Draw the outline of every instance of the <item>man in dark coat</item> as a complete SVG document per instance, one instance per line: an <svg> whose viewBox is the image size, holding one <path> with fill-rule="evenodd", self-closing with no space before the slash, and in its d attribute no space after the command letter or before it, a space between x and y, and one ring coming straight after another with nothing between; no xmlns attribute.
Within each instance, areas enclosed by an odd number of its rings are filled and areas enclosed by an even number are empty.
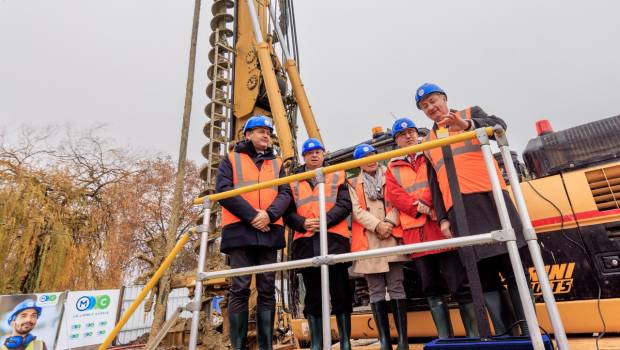
<svg viewBox="0 0 620 350"><path fill-rule="evenodd" d="M524 319L523 308L518 294L514 274L505 244L495 243L486 245L476 245L474 249L486 304L494 326L496 334L508 332L515 318L513 311L520 320ZM470 193L462 193L469 232L457 232L457 216L453 206L446 210L442 191L450 193L449 187L439 183L437 173L431 160L427 159L428 179L434 206L441 229L449 236L453 232L456 236L486 233L502 228L492 191ZM428 83L421 86L416 92L416 104L434 123L431 133L436 136L439 126L448 128L450 133L468 131L483 127L492 127L499 124L506 130L506 124L502 119L486 113L478 106L471 107L468 111L470 118L462 118L463 113L447 108L447 94L437 85ZM521 225L517 211L507 191L502 191L513 227L517 235L517 243L521 248L525 245L521 232ZM458 176L467 176L488 178L487 169L483 166L476 175L457 170ZM508 285L509 299L506 295L502 277ZM523 325L523 334L527 332Z"/></svg>
<svg viewBox="0 0 620 350"><path fill-rule="evenodd" d="M277 250L285 247L284 228L282 216L288 207L291 199L290 186L286 184L277 187L277 191L271 188L221 200L222 212L222 228L221 252L229 255L229 267L238 268L277 262ZM217 169L216 192L224 192L250 184L285 176L284 170L270 145L273 128L270 118L263 116L254 116L248 120L244 128L245 140L238 142L231 153L221 161ZM248 324L248 301L250 294L251 275L232 277L232 283L229 294L228 307L232 348L245 350ZM275 272L256 274L257 302L257 335L260 349L271 349L275 306Z"/></svg>
<svg viewBox="0 0 620 350"><path fill-rule="evenodd" d="M292 259L299 259L311 258L320 255L320 245L317 185L315 178L291 184L293 198L285 216L285 223L295 231L294 240L292 246ZM350 232L348 226L347 219L351 213L352 205L346 181L344 171L326 175L325 191L326 201L326 222L328 233L328 254L338 254L350 252ZM352 292L350 288L348 271L349 263L340 263L329 266L329 291L331 299L331 311L336 317L339 332L340 344L340 349L351 350L350 341L352 302ZM311 336L311 350L319 350L322 346L321 303L321 278L320 268L314 267L308 267L301 270L306 292L304 303L304 315L308 320ZM318 169L323 165L324 157L324 148L318 140L312 138L304 142L302 153L306 164L295 171L298 173Z"/></svg>

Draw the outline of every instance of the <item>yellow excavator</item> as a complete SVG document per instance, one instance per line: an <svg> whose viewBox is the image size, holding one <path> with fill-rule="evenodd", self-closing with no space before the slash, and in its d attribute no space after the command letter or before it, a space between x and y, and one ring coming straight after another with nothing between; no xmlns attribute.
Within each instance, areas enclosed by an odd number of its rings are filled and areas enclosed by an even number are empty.
<svg viewBox="0 0 620 350"><path fill-rule="evenodd" d="M571 335L620 333L620 158L620 115L556 132L544 120L537 124L538 135L529 142L523 153L524 164L513 153L515 166L521 173L521 186L532 222L538 234L546 267L567 333ZM253 115L260 114L272 117L278 137L273 140L289 170L297 163L296 141L297 115L301 115L307 135L322 140L300 76L293 0L241 0L213 0L208 75L210 80L206 92L210 100L205 109L207 120L203 129L207 141L201 151L207 162L200 172L207 192L214 190L216 167L230 146L240 139L244 122ZM302 344L309 339L308 325L299 311L299 282L294 272L281 274L281 310L278 326L281 333L291 333ZM436 335L431 316L419 291L415 270L411 267L407 272L407 295L410 300L409 337L429 338ZM364 302L362 281L351 281L358 285L352 327L352 338L376 338L377 334L369 307ZM393 141L389 133L377 128L368 140L360 140L382 151L393 149ZM330 164L352 159L353 146L330 152L325 159ZM541 302L540 289L530 257L523 257L537 302ZM543 304L537 303L537 311L542 328L552 330ZM464 335L457 310L452 310L455 335Z"/></svg>

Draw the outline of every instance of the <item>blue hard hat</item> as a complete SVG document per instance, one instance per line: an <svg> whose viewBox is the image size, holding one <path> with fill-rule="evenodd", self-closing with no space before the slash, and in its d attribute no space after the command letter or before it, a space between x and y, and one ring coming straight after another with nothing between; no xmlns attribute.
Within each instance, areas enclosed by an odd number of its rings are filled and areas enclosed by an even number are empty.
<svg viewBox="0 0 620 350"><path fill-rule="evenodd" d="M416 91L415 98L416 102L416 106L420 109L419 103L422 100L427 96L431 94L436 93L442 94L447 97L447 95L443 89L437 85L432 83L425 83L419 87Z"/></svg>
<svg viewBox="0 0 620 350"><path fill-rule="evenodd" d="M353 158L355 159L359 159L364 157L371 153L376 153L376 149L371 145L363 143L356 147L353 153Z"/></svg>
<svg viewBox="0 0 620 350"><path fill-rule="evenodd" d="M406 118L400 118L395 121L392 127L392 131L391 132L393 137L395 138L398 133L404 130L409 129L413 129L417 130L416 124L410 119L405 117Z"/></svg>
<svg viewBox="0 0 620 350"><path fill-rule="evenodd" d="M14 307L14 308L11 313L11 315L8 319L8 323L10 327L11 323L11 322L15 320L18 314L25 310L30 309L34 309L39 317L42 311L42 308L36 305L36 301L35 301L31 299L26 299Z"/></svg>
<svg viewBox="0 0 620 350"><path fill-rule="evenodd" d="M263 115L257 115L248 119L244 127L243 131L244 133L255 128L260 127L268 128L272 133L273 131L273 124L272 119Z"/></svg>
<svg viewBox="0 0 620 350"><path fill-rule="evenodd" d="M310 138L304 142L302 146L302 156L306 154L307 152L318 149L325 151L325 149L319 140L318 140L314 138Z"/></svg>

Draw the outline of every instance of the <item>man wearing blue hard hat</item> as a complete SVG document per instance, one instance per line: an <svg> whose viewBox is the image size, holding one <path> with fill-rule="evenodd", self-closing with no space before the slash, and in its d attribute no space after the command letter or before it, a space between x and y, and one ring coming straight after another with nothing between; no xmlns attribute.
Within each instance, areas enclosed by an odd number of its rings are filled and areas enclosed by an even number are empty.
<svg viewBox="0 0 620 350"><path fill-rule="evenodd" d="M277 251L285 246L283 215L291 200L290 186L286 184L278 187L263 189L218 201L222 207L222 231L220 251L228 255L230 268L239 268L277 262ZM271 145L271 136L274 131L271 118L260 115L250 117L244 126L244 140L236 143L233 150L219 164L216 175L216 193L223 192L285 176L281 159L277 157ZM233 277L228 300L228 314L232 349L238 350L245 349L248 329L248 301L250 294L251 275ZM258 292L256 311L256 325L259 350L272 350L272 342L275 306L275 273L256 273L256 288Z"/></svg>
<svg viewBox="0 0 620 350"><path fill-rule="evenodd" d="M427 178L426 160L422 152L392 159L388 164L388 171L386 177L386 198L400 212L400 226L403 232L402 239L404 244L412 244L439 240L451 237L443 234L438 225L432 205L432 198ZM450 294L457 302L467 337L474 337L478 334L475 324L474 308L466 277L458 252L454 250L434 250L410 254L421 282L422 291L427 301L439 338L451 338L454 334L449 312L444 295ZM419 144L418 130L414 122L408 118L400 118L393 123L392 136L397 147L401 149Z"/></svg>
<svg viewBox="0 0 620 350"><path fill-rule="evenodd" d="M292 200L285 216L285 223L293 229L292 259L312 258L320 255L320 221L318 185L315 178L291 183ZM351 212L351 201L346 183L346 176L344 170L325 175L325 200L328 249L328 254L350 253L350 231L348 227L347 219ZM349 284L348 263L329 265L329 280L331 304L331 311L336 317L340 342L340 349L350 350L351 317L352 309L352 294ZM300 270L306 290L303 313L308 320L311 336L311 350L317 350L322 348L321 288L320 267L308 267ZM302 151L304 164L293 172L297 173L316 170L323 166L325 149L319 140L311 138L303 142Z"/></svg>
<svg viewBox="0 0 620 350"><path fill-rule="evenodd" d="M445 234L470 235L490 232L502 228L493 197L491 184L486 168L480 144L477 138L445 147L432 149L426 152L429 185L431 189L434 206L441 229ZM524 319L523 309L517 290L515 277L505 245L498 244L478 245L473 248L486 303L496 334L509 332L515 317L512 310L520 320ZM449 109L447 93L436 84L425 83L416 90L415 97L416 104L434 124L427 139L432 140L454 135L477 128L501 125L505 130L506 124L502 119L486 113L478 106L470 107L460 110ZM509 195L498 165L494 160L497 172L513 226L518 233L521 227L517 212ZM459 219L453 207L453 199L461 197L464 205L465 213L460 225L467 226L468 230L458 229ZM521 234L517 234L519 247L525 246ZM507 292L500 278L505 278L508 286ZM446 159L450 159L456 171L452 171L452 164L446 164ZM522 326L523 333L527 333L526 327Z"/></svg>
<svg viewBox="0 0 620 350"><path fill-rule="evenodd" d="M14 307L8 319L8 323L12 330L11 336L6 338L4 342L0 347L1 350L47 350L45 343L41 340L36 339L36 336L31 334L42 312L42 308L38 306L34 300L30 299L26 299Z"/></svg>

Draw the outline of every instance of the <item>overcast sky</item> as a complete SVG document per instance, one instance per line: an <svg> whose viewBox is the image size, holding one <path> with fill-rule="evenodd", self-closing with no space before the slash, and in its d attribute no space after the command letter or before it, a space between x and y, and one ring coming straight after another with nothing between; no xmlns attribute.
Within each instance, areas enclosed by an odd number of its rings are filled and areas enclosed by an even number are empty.
<svg viewBox="0 0 620 350"><path fill-rule="evenodd" d="M620 114L620 1L404 1L371 1L297 0L295 4L302 77L328 149L335 150L369 138L371 126L390 126L394 116L411 116L420 125L429 126L428 120L415 107L413 96L416 87L427 81L437 83L448 92L450 107L458 109L474 104L506 120L513 147L521 153L528 139L535 136L535 120L549 118L557 131L585 122ZM69 124L78 129L104 123L106 135L116 138L119 143L140 149L172 154L176 159L184 98L193 5L192 0L109 0L103 1L65 0L43 1L19 0L0 0L0 126L12 130L21 125ZM203 111L205 107L211 11L211 1L203 0L189 156L202 164L200 149L205 140L201 130L206 118Z"/></svg>

